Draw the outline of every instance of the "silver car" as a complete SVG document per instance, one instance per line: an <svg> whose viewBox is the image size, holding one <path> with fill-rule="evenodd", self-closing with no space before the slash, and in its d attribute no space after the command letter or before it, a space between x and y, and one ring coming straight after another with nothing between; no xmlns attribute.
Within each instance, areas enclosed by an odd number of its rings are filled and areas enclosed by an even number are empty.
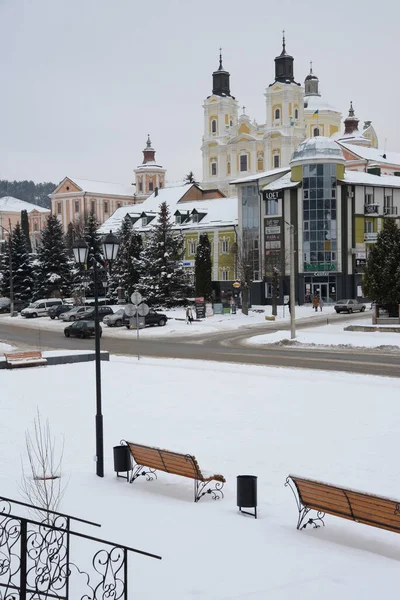
<svg viewBox="0 0 400 600"><path fill-rule="evenodd" d="M334 308L337 313L345 312L349 313L358 312L364 312L366 308L366 305L362 303L355 299L343 299L336 302Z"/></svg>
<svg viewBox="0 0 400 600"><path fill-rule="evenodd" d="M92 310L90 307L84 306L79 306L81 307L76 307L61 315L62 320L65 322L70 322L84 318L85 315Z"/></svg>
<svg viewBox="0 0 400 600"><path fill-rule="evenodd" d="M110 327L117 327L121 326L127 322L129 322L129 317L126 317L124 309L118 309L114 314L110 315L106 315L103 319L103 323Z"/></svg>

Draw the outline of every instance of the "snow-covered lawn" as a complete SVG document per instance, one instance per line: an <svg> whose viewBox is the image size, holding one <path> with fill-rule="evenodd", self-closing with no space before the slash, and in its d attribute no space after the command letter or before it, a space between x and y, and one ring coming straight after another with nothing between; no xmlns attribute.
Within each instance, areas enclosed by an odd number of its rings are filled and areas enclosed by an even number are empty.
<svg viewBox="0 0 400 600"><path fill-rule="evenodd" d="M369 348L375 348L383 346L390 346L396 348L400 347L400 334L392 332L385 333L373 330L365 332L351 331L344 331L344 328L353 323L350 321L345 323L331 324L313 328L309 330L298 330L296 333L295 345L313 346L315 345L323 347L332 346L362 347ZM252 337L246 340L246 344L255 345L264 345L282 343L290 340L290 332L286 331L277 331L262 335ZM371 319L363 321L357 320L357 325L371 325Z"/></svg>
<svg viewBox="0 0 400 600"><path fill-rule="evenodd" d="M185 308L166 310L159 310L168 316L167 326L162 327L149 327L140 331L140 335L146 338L181 336L189 336L233 330L243 327L268 323L264 317L271 315L272 311L271 305L250 309L248 317L239 310L236 315L216 315L188 325L185 319ZM13 317L0 315L0 322L11 323L17 326L29 327L38 330L55 330L62 331L65 326L69 324L57 319L52 320L48 317L42 317L34 319L21 317ZM296 320L304 318L321 318L326 315L328 316L334 312L333 306L325 306L323 312L316 313L310 306L296 307ZM103 326L103 333L105 337L130 337L136 333L123 327L119 328ZM276 320L287 324L290 320L288 308L279 306ZM119 307L113 307L116 311Z"/></svg>
<svg viewBox="0 0 400 600"><path fill-rule="evenodd" d="M12 352L10 351L14 350L14 346L12 346L3 342L0 341L0 357L3 353L8 352Z"/></svg>
<svg viewBox="0 0 400 600"><path fill-rule="evenodd" d="M0 493L17 498L25 429L31 427L37 406L50 423L56 439L65 434L64 477L70 480L61 509L103 524L101 531L80 527L82 531L162 555L162 562L134 555L130 562L131 596L143 600L186 600L192 598L211 600L291 600L295 597L310 600L393 598L399 582L400 538L396 534L328 516L324 529L296 531L297 511L291 491L283 485L290 472L400 499L398 476L398 446L400 415L400 380L376 377L173 360L117 358L102 364L105 438L106 478L95 477L94 452L95 375L93 363L0 372L1 401L0 406ZM130 485L113 474L112 448L122 438L195 454L202 468L226 475L225 498L215 502L208 496L194 504L192 481L162 473L151 483L142 478ZM236 475L253 474L258 476L259 520L239 514L236 505Z"/></svg>

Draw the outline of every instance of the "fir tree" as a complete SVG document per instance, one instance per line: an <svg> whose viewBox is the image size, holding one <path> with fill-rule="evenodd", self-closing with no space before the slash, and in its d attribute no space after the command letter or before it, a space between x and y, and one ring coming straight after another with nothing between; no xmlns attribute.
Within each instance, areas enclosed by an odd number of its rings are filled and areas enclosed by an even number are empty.
<svg viewBox="0 0 400 600"><path fill-rule="evenodd" d="M184 178L184 183L189 184L193 184L197 183L193 171L190 171Z"/></svg>
<svg viewBox="0 0 400 600"><path fill-rule="evenodd" d="M21 228L25 236L27 242L28 252L32 254L32 248L30 239L28 215L27 210L22 210L21 213Z"/></svg>
<svg viewBox="0 0 400 600"><path fill-rule="evenodd" d="M68 225L66 234L65 235L65 244L68 252L71 257L73 256L73 244L75 240L75 235L74 226L72 222L71 221Z"/></svg>
<svg viewBox="0 0 400 600"><path fill-rule="evenodd" d="M52 215L48 218L46 226L42 232L40 246L38 254L37 275L35 286L34 299L50 297L53 292L57 291L64 297L70 295L71 285L71 263L64 241L64 237L62 227L56 215Z"/></svg>
<svg viewBox="0 0 400 600"><path fill-rule="evenodd" d="M6 296L6 291L9 290L9 281L10 277L9 268L9 245L7 239L0 245L0 296Z"/></svg>
<svg viewBox="0 0 400 600"><path fill-rule="evenodd" d="M30 302L33 294L33 282L34 282L32 270L31 259L27 243L26 238L19 223L18 222L12 233L11 253L12 259L13 287L14 301ZM7 266L4 275L2 290L2 294L7 297L10 297L10 282L9 261L7 261Z"/></svg>
<svg viewBox="0 0 400 600"><path fill-rule="evenodd" d="M160 206L157 222L145 241L142 257L142 275L138 287L144 298L150 305L171 307L184 303L188 295L192 294L193 290L190 283L189 276L182 265L184 250L184 241L182 235L173 233L168 206L164 201Z"/></svg>
<svg viewBox="0 0 400 600"><path fill-rule="evenodd" d="M204 297L206 301L212 299L212 274L211 251L211 245L207 234L201 234L200 237L195 259L195 286L196 296L200 297Z"/></svg>
<svg viewBox="0 0 400 600"><path fill-rule="evenodd" d="M101 237L98 233L99 224L94 213L92 211L87 218L84 228L84 238L88 246L87 268L90 269L96 264L97 266L104 265L104 260L101 247ZM89 294L94 294L94 282L92 276L88 280L89 285L87 289ZM97 292L100 297L103 296L103 287L99 277Z"/></svg>
<svg viewBox="0 0 400 600"><path fill-rule="evenodd" d="M365 269L365 273L363 281L363 293L371 300L377 303L377 305L387 308L390 316L398 316L398 305L400 302L400 230L394 219L385 218L383 229L378 235L377 241L370 251L367 263Z"/></svg>
<svg viewBox="0 0 400 600"><path fill-rule="evenodd" d="M116 259L112 265L112 270L108 292L108 296L110 300L116 302L118 298L117 288L120 286L124 288L126 297L128 299L135 289L138 283L140 275L140 257L142 249L142 239L140 234L134 231L132 223L128 216L126 216L118 233L120 245Z"/></svg>

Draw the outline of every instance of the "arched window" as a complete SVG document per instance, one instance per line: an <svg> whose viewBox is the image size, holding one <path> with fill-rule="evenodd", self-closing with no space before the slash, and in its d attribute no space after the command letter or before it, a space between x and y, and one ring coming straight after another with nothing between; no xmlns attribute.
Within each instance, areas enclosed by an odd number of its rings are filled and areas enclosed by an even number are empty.
<svg viewBox="0 0 400 600"><path fill-rule="evenodd" d="M231 173L231 163L229 159L227 162L227 174L230 175Z"/></svg>
<svg viewBox="0 0 400 600"><path fill-rule="evenodd" d="M274 154L273 159L273 167L275 168L279 168L280 166L280 155L278 154Z"/></svg>
<svg viewBox="0 0 400 600"><path fill-rule="evenodd" d="M257 170L259 171L263 171L264 169L264 162L263 153L261 152L259 152L257 156Z"/></svg>
<svg viewBox="0 0 400 600"><path fill-rule="evenodd" d="M313 131L313 136L316 137L320 135L320 129L317 127L315 127Z"/></svg>
<svg viewBox="0 0 400 600"><path fill-rule="evenodd" d="M277 120L281 119L280 118L280 109L278 108L276 108L274 114L274 118Z"/></svg>
<svg viewBox="0 0 400 600"><path fill-rule="evenodd" d="M217 131L217 123L216 119L213 119L211 122L211 131L212 133L216 133Z"/></svg>
<svg viewBox="0 0 400 600"><path fill-rule="evenodd" d="M299 116L299 112L297 108L296 108L294 112L295 120L298 120Z"/></svg>
<svg viewBox="0 0 400 600"><path fill-rule="evenodd" d="M211 174L212 176L216 176L217 174L217 163L215 162L211 162Z"/></svg>

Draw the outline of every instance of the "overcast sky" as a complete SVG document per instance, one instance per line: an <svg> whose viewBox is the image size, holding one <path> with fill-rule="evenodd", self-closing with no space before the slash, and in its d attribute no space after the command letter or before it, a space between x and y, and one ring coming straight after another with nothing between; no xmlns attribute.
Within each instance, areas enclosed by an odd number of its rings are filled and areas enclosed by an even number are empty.
<svg viewBox="0 0 400 600"><path fill-rule="evenodd" d="M231 74L231 90L252 119L265 123L264 89L273 81L274 57L281 51L281 29L286 29L287 50L295 57L295 79L303 82L312 59L315 73L319 76L323 97L346 115L352 99L361 127L364 120L371 119L378 133L381 147L400 152L400 122L398 112L400 93L398 64L400 3L396 0L335 0L272 1L265 0L17 0L0 0L0 179L28 179L59 182L66 175L89 179L129 183L133 181L133 170L142 160L142 152L149 131L160 163L166 168L168 182L178 181L191 169L199 180L202 176L200 147L203 125L202 101L211 94L212 72L218 65L218 47L223 46L224 66Z"/></svg>

